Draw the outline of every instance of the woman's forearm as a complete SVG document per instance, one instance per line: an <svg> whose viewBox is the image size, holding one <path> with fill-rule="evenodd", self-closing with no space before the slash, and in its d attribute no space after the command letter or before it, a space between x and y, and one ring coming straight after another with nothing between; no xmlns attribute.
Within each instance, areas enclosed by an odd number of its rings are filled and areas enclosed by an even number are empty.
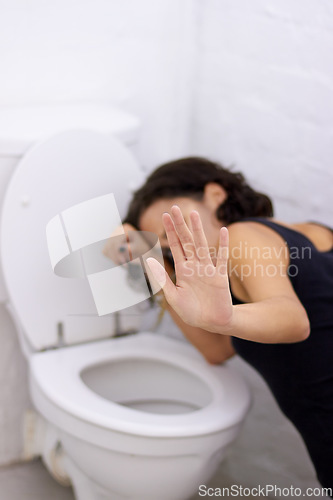
<svg viewBox="0 0 333 500"><path fill-rule="evenodd" d="M252 341L266 343L290 343L302 341L306 339L310 332L310 327L308 318L305 310L299 302L289 297L275 297L273 298L264 300L257 302L243 304L234 306L234 311L232 320L230 325L219 325L216 319L206 328L210 331L217 333L229 335Z"/></svg>
<svg viewBox="0 0 333 500"><path fill-rule="evenodd" d="M173 320L181 330L186 338L196 347L210 364L218 364L228 359L234 355L235 351L232 345L231 337L226 335L222 335L218 333L207 331L200 328L191 326L182 321L181 319L170 306L167 306L167 310L171 316Z"/></svg>

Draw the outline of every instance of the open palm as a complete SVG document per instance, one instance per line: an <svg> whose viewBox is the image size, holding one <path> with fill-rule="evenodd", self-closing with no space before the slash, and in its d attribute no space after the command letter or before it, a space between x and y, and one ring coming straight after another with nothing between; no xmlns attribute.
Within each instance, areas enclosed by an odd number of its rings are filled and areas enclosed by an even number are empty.
<svg viewBox="0 0 333 500"><path fill-rule="evenodd" d="M231 323L233 311L232 301L230 293L227 269L228 255L228 231L225 227L221 228L218 252L215 266L211 257L199 214L195 211L191 212L190 217L192 230L188 227L178 206L172 206L171 214L163 214L163 222L175 263L176 285L174 285L163 267L154 259L146 259L156 280L163 289L167 301L184 322L190 325L200 327L207 330L211 329L211 325L219 325L227 329Z"/></svg>

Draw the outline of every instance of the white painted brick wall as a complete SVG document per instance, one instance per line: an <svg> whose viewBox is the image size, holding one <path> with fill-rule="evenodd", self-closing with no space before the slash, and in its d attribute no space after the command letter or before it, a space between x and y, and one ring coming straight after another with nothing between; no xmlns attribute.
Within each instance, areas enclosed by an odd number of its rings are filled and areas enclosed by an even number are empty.
<svg viewBox="0 0 333 500"><path fill-rule="evenodd" d="M192 0L158 0L125 0L59 0L54 3L41 0L12 0L8 2L2 0L0 22L0 55L1 67L0 90L0 106L89 101L98 102L111 102L140 116L144 124L140 155L142 162L149 168L169 157L183 154L188 132L187 119L190 100L187 74L194 60L193 42L194 30Z"/></svg>
<svg viewBox="0 0 333 500"><path fill-rule="evenodd" d="M195 125L192 131L193 152L223 161L227 165L233 164L247 175L254 185L270 194L275 201L277 217L288 221L310 219L331 223L333 212L332 199L333 117L333 5L330 0L257 0L249 2L245 0L197 0L196 5L198 24L198 59L196 68L195 111Z"/></svg>

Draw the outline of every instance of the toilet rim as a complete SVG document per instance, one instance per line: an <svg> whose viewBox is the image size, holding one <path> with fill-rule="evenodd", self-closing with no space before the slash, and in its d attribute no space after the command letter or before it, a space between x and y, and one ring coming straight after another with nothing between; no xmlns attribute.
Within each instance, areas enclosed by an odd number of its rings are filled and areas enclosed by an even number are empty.
<svg viewBox="0 0 333 500"><path fill-rule="evenodd" d="M208 365L202 357L193 347L182 342L145 332L128 337L112 339L34 354L30 361L31 382L38 394L39 406L45 402L47 407L52 406L63 412L62 424L64 424L66 414L99 427L125 433L146 436L170 437L204 435L219 431L238 424L244 417L249 406L249 392L242 378L231 367L223 365L215 366ZM179 367L201 379L212 392L212 401L202 408L189 413L170 415L153 414L126 407L103 398L87 387L80 376L82 370L99 363L128 358L160 360Z"/></svg>

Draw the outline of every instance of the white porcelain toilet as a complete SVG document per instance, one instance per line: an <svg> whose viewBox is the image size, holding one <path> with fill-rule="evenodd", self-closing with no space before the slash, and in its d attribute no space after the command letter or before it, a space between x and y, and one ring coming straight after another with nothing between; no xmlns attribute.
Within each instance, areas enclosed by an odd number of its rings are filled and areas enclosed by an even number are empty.
<svg viewBox="0 0 333 500"><path fill-rule="evenodd" d="M207 484L240 429L250 404L249 392L242 378L226 364L218 366L209 366L195 349L184 342L147 332L115 338L117 327L114 315L98 316L86 280L62 278L54 274L50 263L44 229L51 218L74 205L113 192L122 216L130 197L130 191L142 180L142 173L126 142L133 132L134 120L105 109L94 121L88 116L92 130L84 130L84 120L78 118L83 130L48 129L49 137L26 151L19 136L1 137L4 133L0 122L0 164L3 147L21 148L8 185L3 185L4 197L1 225L1 258L6 287L3 291L2 301L6 300L18 330L23 350L28 360L31 395L38 417L34 417L34 454L40 454L52 474L63 483L72 483L77 500L186 500L197 492L200 484ZM100 119L108 112L110 121ZM49 111L46 120L53 116Z"/></svg>

